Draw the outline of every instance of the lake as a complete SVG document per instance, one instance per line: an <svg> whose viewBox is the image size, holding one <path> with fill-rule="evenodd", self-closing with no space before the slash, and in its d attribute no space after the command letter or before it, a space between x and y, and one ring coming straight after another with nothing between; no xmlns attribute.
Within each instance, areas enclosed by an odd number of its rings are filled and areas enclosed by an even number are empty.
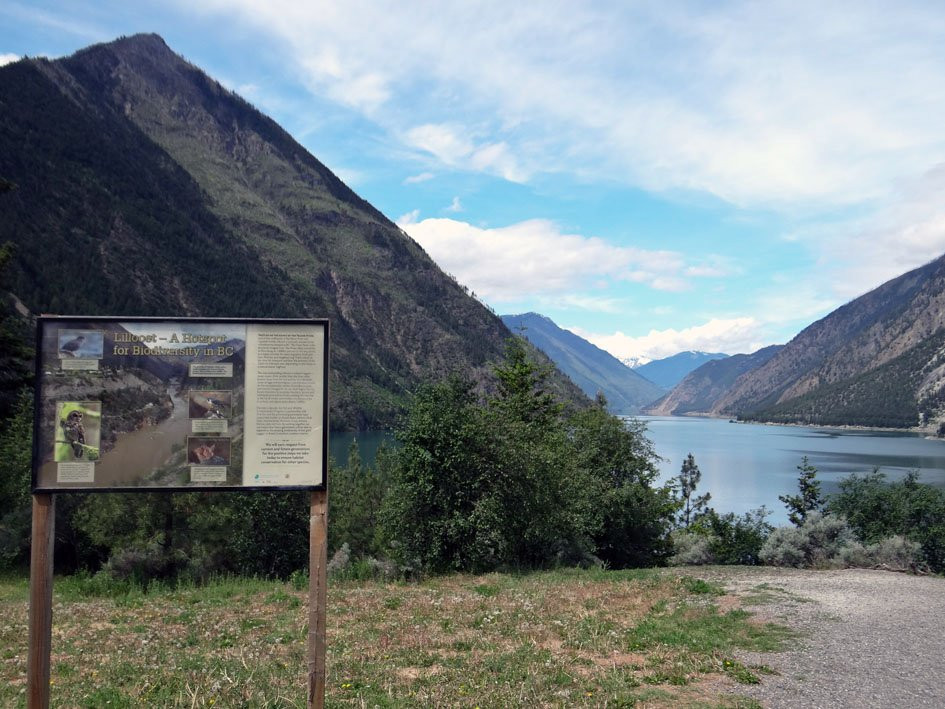
<svg viewBox="0 0 945 709"><path fill-rule="evenodd" d="M647 434L660 458L661 481L678 475L683 459L691 451L702 473L698 493L711 492L711 505L719 512L743 513L764 505L773 512L768 521L777 524L787 524L787 512L777 496L797 493L798 466L805 454L817 469L824 493L836 492L838 481L852 473L867 473L878 467L892 480L900 479L913 469L918 471L922 482L945 488L945 440L929 440L912 433L739 423L731 423L727 420L689 417L639 417L647 426ZM392 441L390 434L382 432L331 433L330 453L338 464L344 465L351 440L356 437L363 461L372 462L380 443Z"/></svg>
<svg viewBox="0 0 945 709"><path fill-rule="evenodd" d="M646 423L649 437L662 460L660 466L662 480L678 475L683 459L691 451L702 474L698 492L712 493L711 505L718 511L742 513L765 504L773 513L769 520L776 524L787 523L787 512L777 496L797 493L798 466L805 455L817 469L824 493L836 492L838 481L852 473L867 473L878 467L892 480L900 479L913 469L918 471L922 482L945 487L945 441L928 439L913 433L740 423L731 423L727 420L690 417L643 417L638 419Z"/></svg>

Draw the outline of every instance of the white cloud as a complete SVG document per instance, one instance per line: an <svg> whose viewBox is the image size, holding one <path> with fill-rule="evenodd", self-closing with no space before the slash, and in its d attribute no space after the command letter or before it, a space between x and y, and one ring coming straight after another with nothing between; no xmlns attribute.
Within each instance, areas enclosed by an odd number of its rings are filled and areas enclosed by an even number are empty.
<svg viewBox="0 0 945 709"><path fill-rule="evenodd" d="M422 148L449 167L482 170L521 182L537 170L571 172L622 181L651 190L697 190L742 205L789 209L859 203L888 195L893 180L922 172L945 155L939 116L945 114L945 53L941 52L945 15L934 3L904 0L895 4L801 0L608 4L545 3L510 6L498 0L442 6L433 14L426 3L356 0L330 6L281 0L209 0L202 6L266 29L281 43L311 90L359 110L418 148L419 134L446 126L458 143L443 134ZM477 127L473 142L455 128L458 123Z"/></svg>
<svg viewBox="0 0 945 709"><path fill-rule="evenodd" d="M9 53L0 54L0 66L2 66L19 60L20 56L15 54Z"/></svg>
<svg viewBox="0 0 945 709"><path fill-rule="evenodd" d="M444 124L425 124L408 129L404 134L403 141L409 146L429 154L445 165L461 169L485 172L497 175L513 182L525 182L529 173L520 166L504 142L477 144L473 133L460 126Z"/></svg>
<svg viewBox="0 0 945 709"><path fill-rule="evenodd" d="M608 310L614 306L612 295L593 301L584 296L574 296L586 286L597 287L618 281L634 281L659 290L679 290L689 285L682 275L687 266L682 255L669 251L650 251L629 247L612 246L600 238L563 233L553 221L534 219L499 228L483 228L452 219L426 219L418 222L419 212L413 211L401 217L397 223L425 249L438 264L490 302L509 302L526 297L570 294L572 307L582 299L586 303L607 303Z"/></svg>
<svg viewBox="0 0 945 709"><path fill-rule="evenodd" d="M554 297L540 297L538 301L542 309L551 308L565 310L579 310L599 313L620 314L625 312L626 302L622 299L614 297L589 295L578 293L572 293Z"/></svg>
<svg viewBox="0 0 945 709"><path fill-rule="evenodd" d="M451 166L455 166L463 159L468 157L474 150L473 143L464 135L464 131L456 126L426 124L411 128L404 134L404 142L413 147L429 153L445 164Z"/></svg>
<svg viewBox="0 0 945 709"><path fill-rule="evenodd" d="M652 330L646 335L635 337L618 332L611 334L592 333L577 327L567 328L580 336L607 351L619 359L636 358L660 359L687 350L714 352L723 352L730 354L754 352L764 346L763 325L752 316L727 319L712 319L704 324L683 329Z"/></svg>
<svg viewBox="0 0 945 709"><path fill-rule="evenodd" d="M450 205L444 209L444 211L454 213L458 213L463 211L464 209L459 197L455 195Z"/></svg>
<svg viewBox="0 0 945 709"><path fill-rule="evenodd" d="M396 220L397 225L406 231L408 226L415 224L418 220L420 215L420 209L415 209L402 215Z"/></svg>
<svg viewBox="0 0 945 709"><path fill-rule="evenodd" d="M846 299L858 296L887 281L942 255L945 251L945 205L942 201L942 195L945 190L945 161L916 179L900 186L894 202L868 218L844 227L839 236L835 234L823 240L815 230L811 236L812 247L819 252L823 269L834 286L833 292L836 297Z"/></svg>
<svg viewBox="0 0 945 709"><path fill-rule="evenodd" d="M430 180L435 177L434 173L430 172L423 172L417 175L409 176L403 180L403 184L413 184L425 182Z"/></svg>

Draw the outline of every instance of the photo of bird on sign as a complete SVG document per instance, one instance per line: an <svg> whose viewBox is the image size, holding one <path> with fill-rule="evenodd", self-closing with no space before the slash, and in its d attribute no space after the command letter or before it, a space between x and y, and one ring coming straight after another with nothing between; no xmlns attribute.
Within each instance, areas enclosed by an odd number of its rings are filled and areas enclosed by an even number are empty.
<svg viewBox="0 0 945 709"><path fill-rule="evenodd" d="M232 392L224 390L190 390L188 398L190 419L227 419L231 416Z"/></svg>
<svg viewBox="0 0 945 709"><path fill-rule="evenodd" d="M56 431L54 457L55 462L90 461L98 460L100 453L101 413L101 402L67 402L56 402Z"/></svg>
<svg viewBox="0 0 945 709"><path fill-rule="evenodd" d="M103 358L104 338L102 331L90 330L59 330L58 335L58 355L60 359L76 358L87 359L99 359Z"/></svg>

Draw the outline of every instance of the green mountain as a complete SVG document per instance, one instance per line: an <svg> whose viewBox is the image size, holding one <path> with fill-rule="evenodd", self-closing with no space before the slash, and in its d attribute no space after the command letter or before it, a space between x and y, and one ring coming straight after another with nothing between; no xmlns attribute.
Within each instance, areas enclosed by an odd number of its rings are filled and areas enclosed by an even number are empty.
<svg viewBox="0 0 945 709"><path fill-rule="evenodd" d="M0 175L17 187L0 195L0 243L11 242L14 248L6 268L4 287L34 313L193 316L328 317L332 326L332 425L336 428L366 428L390 425L418 381L458 370L482 382L510 334L499 319L438 268L417 243L343 183L272 120L171 51L157 35L138 35L86 49L61 60L27 59L0 68ZM558 388L573 400L584 397L562 378Z"/></svg>
<svg viewBox="0 0 945 709"><path fill-rule="evenodd" d="M888 282L845 305L803 330L771 359L737 379L733 386L712 404L711 413L785 422L886 426L939 428L945 419L945 257L941 257Z"/></svg>
<svg viewBox="0 0 945 709"><path fill-rule="evenodd" d="M654 360L634 368L635 371L664 389L672 389L691 372L707 362L726 358L730 355L719 353L710 353L694 351L685 351L662 359Z"/></svg>
<svg viewBox="0 0 945 709"><path fill-rule="evenodd" d="M645 413L656 415L667 415L706 414L711 411L718 399L726 393L742 375L763 365L783 347L775 344L751 354L739 354L708 361L692 371L663 398L646 407Z"/></svg>
<svg viewBox="0 0 945 709"><path fill-rule="evenodd" d="M642 407L662 395L666 391L633 370L608 353L573 333L560 328L547 317L534 313L503 315L501 320L514 332L520 332L534 345L548 356L588 397L594 397L599 390L606 396L611 411L620 414L638 414Z"/></svg>

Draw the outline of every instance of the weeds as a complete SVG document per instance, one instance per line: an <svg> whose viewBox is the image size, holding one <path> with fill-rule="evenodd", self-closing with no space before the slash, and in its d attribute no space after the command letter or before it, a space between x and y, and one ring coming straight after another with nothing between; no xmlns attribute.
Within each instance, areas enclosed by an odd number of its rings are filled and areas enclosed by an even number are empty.
<svg viewBox="0 0 945 709"><path fill-rule="evenodd" d="M413 706L504 707L525 706L757 706L753 701L724 693L760 679L767 668L739 664L735 651L778 649L792 635L782 627L755 624L747 613L737 609L721 612L714 603L722 589L699 579L647 572L609 572L591 569L522 574L457 575L433 578L418 584L342 581L329 585L328 638L328 706ZM305 705L307 594L292 583L220 578L203 587L150 585L147 589L101 585L91 577L55 582L52 681L53 704L68 706L230 706L301 707ZM24 701L27 621L25 582L0 577L0 706L20 706Z"/></svg>

